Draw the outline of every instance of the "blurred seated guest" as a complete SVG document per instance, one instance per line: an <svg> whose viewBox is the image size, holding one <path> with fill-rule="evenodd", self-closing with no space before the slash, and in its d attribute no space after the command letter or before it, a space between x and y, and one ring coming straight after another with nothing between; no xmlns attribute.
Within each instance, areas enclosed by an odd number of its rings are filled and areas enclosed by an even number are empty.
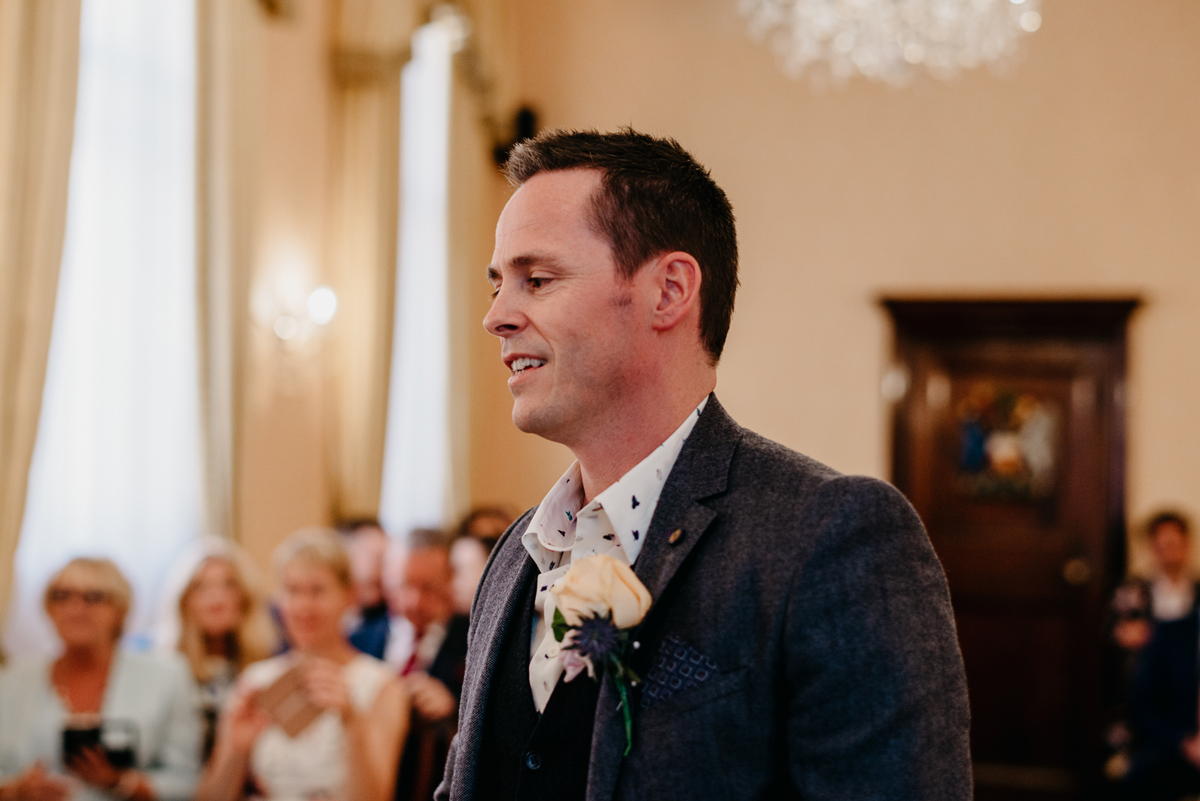
<svg viewBox="0 0 1200 801"><path fill-rule="evenodd" d="M1129 651L1136 651L1150 641L1153 621L1178 620L1196 611L1200 595L1197 591L1197 584L1189 569L1190 525L1186 517L1175 511L1163 511L1153 516L1146 526L1156 567L1150 578L1128 580L1115 592L1113 604L1116 619L1112 636L1119 646Z"/></svg>
<svg viewBox="0 0 1200 801"><path fill-rule="evenodd" d="M204 726L203 761L211 755L219 712L231 695L237 675L250 663L265 659L273 654L277 645L276 633L260 592L255 568L241 549L228 540L213 537L204 539L198 546L198 553L189 554L191 565L177 603L178 629L175 646L187 659L200 692L199 705Z"/></svg>
<svg viewBox="0 0 1200 801"><path fill-rule="evenodd" d="M451 593L452 576L448 548L443 533L433 529L417 529L409 533L405 547L390 550L385 571L385 587L394 616L387 652L389 663L398 666L411 692L413 709L412 732L401 761L396 796L401 801L429 800L442 777L448 748L456 729L458 702L464 680L468 622L465 616L455 615Z"/></svg>
<svg viewBox="0 0 1200 801"><path fill-rule="evenodd" d="M448 544L442 532L435 529L415 529L407 536L404 547L390 547L387 557L384 584L392 617L384 658L403 675L411 677L418 673L437 677L457 694L463 677L455 672L465 656L467 620L454 614L451 592L452 574ZM425 709L414 689L413 703L417 713L440 709L442 705Z"/></svg>
<svg viewBox="0 0 1200 801"><path fill-rule="evenodd" d="M449 557L452 571L451 589L454 614L465 616L470 614L475 592L495 542L467 535L457 537L451 545Z"/></svg>
<svg viewBox="0 0 1200 801"><path fill-rule="evenodd" d="M470 536L484 541L490 551L515 519L516 515L506 508L498 506L480 506L474 508L466 514L460 522L455 534L457 538Z"/></svg>
<svg viewBox="0 0 1200 801"><path fill-rule="evenodd" d="M58 801L120 798L141 801L191 798L199 772L200 724L194 708L192 682L183 660L174 654L166 658L125 652L118 644L132 599L129 583L109 559L76 557L49 581L43 603L63 646L59 658L10 666L0 678L0 800Z"/></svg>
<svg viewBox="0 0 1200 801"><path fill-rule="evenodd" d="M196 794L199 801L235 801L247 795L284 799L327 798L343 801L386 801L392 797L396 765L408 726L408 696L403 686L381 662L352 648L343 632L342 618L354 605L353 584L349 560L335 530L314 528L295 532L275 553L281 588L279 608L292 651L249 666L239 680L237 690L220 717L214 753Z"/></svg>
<svg viewBox="0 0 1200 801"><path fill-rule="evenodd" d="M351 644L369 654L373 648L372 644L381 637L386 639L388 609L382 586L382 574L384 554L388 546L388 538L378 521L372 518L361 518L342 522L337 527L349 556L354 589L356 611L349 625Z"/></svg>
<svg viewBox="0 0 1200 801"><path fill-rule="evenodd" d="M450 560L453 573L452 592L455 613L459 615L469 615L476 588L492 550L516 517L500 507L483 506L472 509L460 522L450 550Z"/></svg>

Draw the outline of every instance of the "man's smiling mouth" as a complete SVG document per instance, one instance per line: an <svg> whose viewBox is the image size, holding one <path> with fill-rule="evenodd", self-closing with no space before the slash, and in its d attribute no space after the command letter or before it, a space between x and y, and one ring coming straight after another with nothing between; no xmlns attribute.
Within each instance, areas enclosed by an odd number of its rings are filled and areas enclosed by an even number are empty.
<svg viewBox="0 0 1200 801"><path fill-rule="evenodd" d="M510 368L514 375L519 375L528 369L535 369L546 364L546 360L530 358L518 358L511 363Z"/></svg>

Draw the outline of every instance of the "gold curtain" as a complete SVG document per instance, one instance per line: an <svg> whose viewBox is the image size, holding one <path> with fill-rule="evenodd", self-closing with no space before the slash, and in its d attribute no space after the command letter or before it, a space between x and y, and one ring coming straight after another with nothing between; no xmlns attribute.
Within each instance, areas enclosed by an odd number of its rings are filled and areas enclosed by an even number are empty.
<svg viewBox="0 0 1200 801"><path fill-rule="evenodd" d="M245 0L197 0L197 310L207 527L211 533L239 540L240 468L243 436L245 365L248 342L250 279L254 254L261 113L265 88L264 14L259 4Z"/></svg>
<svg viewBox="0 0 1200 801"><path fill-rule="evenodd" d="M390 367L398 220L400 69L408 59L410 39L417 23L413 3L408 0L342 0L338 9L332 65L336 84L331 227L327 261L329 280L339 295L339 312L330 332L327 378L331 451L329 460L334 518L376 516L380 495Z"/></svg>
<svg viewBox="0 0 1200 801"><path fill-rule="evenodd" d="M29 468L37 431L65 231L79 61L80 0L0 0L0 616L8 600L12 584L12 565L22 523Z"/></svg>

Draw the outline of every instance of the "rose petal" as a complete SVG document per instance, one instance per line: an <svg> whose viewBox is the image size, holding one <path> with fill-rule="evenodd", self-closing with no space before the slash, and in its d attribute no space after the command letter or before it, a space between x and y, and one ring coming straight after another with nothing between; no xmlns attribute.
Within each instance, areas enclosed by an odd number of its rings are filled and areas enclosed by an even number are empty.
<svg viewBox="0 0 1200 801"><path fill-rule="evenodd" d="M600 554L574 561L567 572L549 592L554 596L555 606L560 609L569 625L578 626L582 619L612 615L614 625L623 630L639 624L649 610L652 600L650 594L628 565L606 554Z"/></svg>
<svg viewBox="0 0 1200 801"><path fill-rule="evenodd" d="M592 661L573 650L563 651L561 659L565 673L563 681L570 682L585 670L591 678L595 678L595 673Z"/></svg>

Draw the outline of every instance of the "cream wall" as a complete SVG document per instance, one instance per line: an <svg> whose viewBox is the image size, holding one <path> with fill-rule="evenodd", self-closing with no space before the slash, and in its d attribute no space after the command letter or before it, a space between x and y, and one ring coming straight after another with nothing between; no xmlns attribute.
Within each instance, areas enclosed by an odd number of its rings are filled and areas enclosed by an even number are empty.
<svg viewBox="0 0 1200 801"><path fill-rule="evenodd" d="M544 126L634 127L676 137L710 167L735 204L742 244L742 287L717 392L740 422L846 471L888 475L887 410L877 389L890 349L888 324L876 301L880 295L1141 295L1147 302L1132 326L1130 371L1129 510L1135 520L1162 503L1200 512L1200 428L1187 401L1200 397L1200 256L1200 16L1193 0L1162 0L1134 7L1114 0L1047 0L1042 31L1028 38L1027 57L1008 78L974 71L949 84L925 80L901 91L857 80L821 95L782 76L767 49L746 39L734 0L476 0L465 5L476 26L472 55L460 57L454 104L452 265L455 374L457 474L471 502L534 505L571 459L564 448L515 431L498 343L478 325L488 306L482 272L490 255L493 223L510 191L490 162L491 140L521 101L535 106ZM255 286L262 285L283 253L299 254L317 278L326 267L335 104L329 58L336 0L296 0L292 18L268 22ZM247 374L241 536L260 562L296 526L330 521L334 492L329 475L331 421L321 353L285 358L265 330L255 329Z"/></svg>
<svg viewBox="0 0 1200 801"><path fill-rule="evenodd" d="M266 21L264 43L266 65L256 239L251 311L271 292L286 291L279 276L301 273L308 287L328 281L343 300L324 340L313 341L298 351L284 349L261 320L254 322L248 361L242 463L240 537L256 560L265 567L275 546L292 531L305 525L330 524L344 501L332 475L341 468L337 436L345 430L344 415L335 408L345 383L340 371L345 354L368 349L375 334L358 325L373 299L348 289L371 281L371 260L358 257L333 265L341 251L333 242L338 197L337 171L364 156L339 139L340 111L332 58L340 18L351 4L387 16L384 4L397 14L411 13L418 23L429 18L425 5L404 0L293 0L291 14ZM456 514L470 502L476 452L474 387L480 384L476 357L487 293L480 279L490 253L490 227L506 194L491 157L495 120L507 118L513 107L514 62L506 56L512 43L511 12L501 0L471 0L463 4L475 26L470 52L458 57L452 109L451 232L452 410ZM396 167L380 158L384 172Z"/></svg>
<svg viewBox="0 0 1200 801"><path fill-rule="evenodd" d="M703 161L730 196L739 219L743 281L717 389L723 403L740 422L846 472L889 475L887 408L877 389L891 349L889 325L876 300L884 294L980 297L997 295L1142 296L1146 302L1131 331L1128 507L1133 520L1166 503L1200 512L1200 420L1191 409L1200 392L1200 53L1200 4L1187 0L1132 4L1115 0L1048 0L1042 29L1027 39L1027 57L1007 78L976 70L949 84L925 79L902 91L858 80L820 95L782 76L768 50L745 37L734 0L514 0L518 94L540 112L544 126L613 128L624 125L676 138ZM472 490L477 498L536 503L570 458L561 449L513 432L495 347L483 336L476 349Z"/></svg>
<svg viewBox="0 0 1200 801"><path fill-rule="evenodd" d="M294 0L292 15L265 22L265 101L261 113L260 171L257 205L254 266L250 289L250 350L246 364L239 532L252 557L265 567L276 544L298 527L330 522L331 488L329 483L326 399L322 377L323 353L319 342L310 342L301 352L285 349L269 328L272 317L263 312L272 300L323 282L329 198L329 169L332 86L329 53L332 4L326 0Z"/></svg>

